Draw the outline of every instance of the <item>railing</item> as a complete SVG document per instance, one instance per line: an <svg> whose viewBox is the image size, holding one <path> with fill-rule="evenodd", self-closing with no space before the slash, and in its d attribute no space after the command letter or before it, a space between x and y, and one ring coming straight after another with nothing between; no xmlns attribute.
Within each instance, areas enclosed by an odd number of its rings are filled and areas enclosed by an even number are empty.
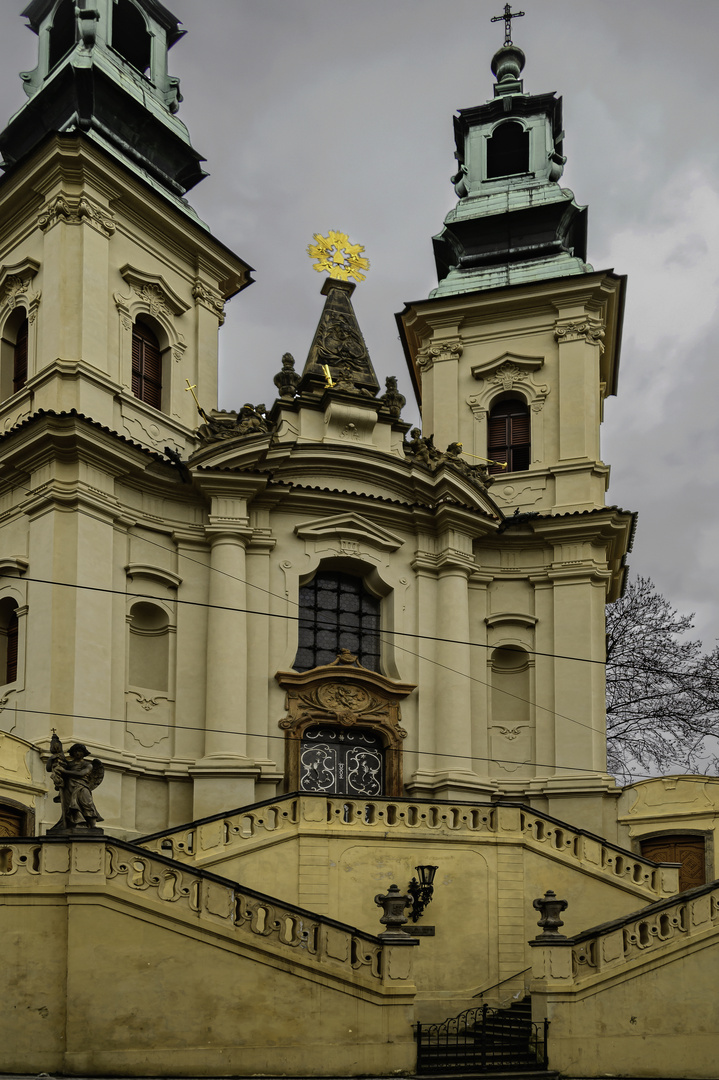
<svg viewBox="0 0 719 1080"><path fill-rule="evenodd" d="M667 900L650 905L642 911L589 930L569 940L572 950L572 972L575 979L583 979L603 971L613 972L620 967L671 942L689 942L692 938L719 927L719 882L714 882L683 893L680 900Z"/></svg>
<svg viewBox="0 0 719 1080"><path fill-rule="evenodd" d="M369 986L386 976L383 941L377 937L340 922L258 892L211 873L142 850L124 842L108 838L55 838L15 839L11 842L0 841L0 887L57 885L65 874L77 885L80 874L84 885L97 885L139 900L139 893L156 903L168 905L168 914L187 918L217 933L218 928L238 941L259 943L260 938L283 950L294 950L296 959L306 958L305 963L321 962L326 976L328 964L340 977L363 980Z"/></svg>
<svg viewBox="0 0 719 1080"><path fill-rule="evenodd" d="M203 819L177 829L170 829L139 839L137 844L184 862L220 859L232 849L238 851L255 841L298 830L306 824L315 829L327 828L332 834L349 830L357 832L426 832L440 835L502 841L508 834L519 835L529 845L600 876L619 880L629 888L650 898L671 895L677 891L676 872L653 861L631 853L594 834L573 828L561 821L521 804L506 801L484 804L382 798L363 800L295 793Z"/></svg>
<svg viewBox="0 0 719 1080"><path fill-rule="evenodd" d="M532 967L529 966L497 982L474 993L473 997L482 999L486 995L504 985L510 983L532 971ZM526 981L524 987L525 993L529 992Z"/></svg>
<svg viewBox="0 0 719 1080"><path fill-rule="evenodd" d="M507 1010L493 1009L486 1005L468 1010L439 1024L427 1025L416 1023L417 1051L417 1071L421 1074L448 1072L484 1073L506 1071L531 1071L548 1066L548 1021L537 1023Z"/></svg>

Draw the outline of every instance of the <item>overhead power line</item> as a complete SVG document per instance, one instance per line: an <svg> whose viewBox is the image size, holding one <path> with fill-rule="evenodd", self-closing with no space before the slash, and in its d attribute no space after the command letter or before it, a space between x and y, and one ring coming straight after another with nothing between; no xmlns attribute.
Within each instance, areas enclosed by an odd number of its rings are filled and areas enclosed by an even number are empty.
<svg viewBox="0 0 719 1080"><path fill-rule="evenodd" d="M289 733L275 734L201 727L194 725L135 720L128 721L124 718L107 717L103 716L70 714L54 711L18 708L14 711L34 715L89 721L126 724L130 723L134 726L144 726L165 728L170 731L178 730L216 733L243 736L252 739L292 740L301 741L298 737ZM495 757L485 757L469 752L465 754L454 754L445 752L423 751L418 749L407 752L419 756L477 762L497 762L516 766L523 765L555 771L559 770L582 774L575 766L561 766L554 763L543 763L529 760L519 762L514 759L503 759ZM39 754L45 751L33 743L33 747ZM650 778L651 774L637 774L638 778Z"/></svg>

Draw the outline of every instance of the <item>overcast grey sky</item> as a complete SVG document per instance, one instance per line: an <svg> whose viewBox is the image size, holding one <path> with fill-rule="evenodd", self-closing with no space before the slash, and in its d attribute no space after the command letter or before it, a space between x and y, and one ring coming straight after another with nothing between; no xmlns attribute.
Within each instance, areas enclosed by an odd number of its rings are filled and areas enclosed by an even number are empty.
<svg viewBox="0 0 719 1080"><path fill-rule="evenodd" d="M183 79L181 115L211 174L189 197L215 234L256 268L256 282L231 303L221 338L221 406L273 400L273 377L286 350L303 364L322 305L321 280L304 251L314 232L340 229L365 246L372 270L353 299L379 377L397 373L407 398L410 394L394 317L406 301L424 298L436 283L430 242L456 198L448 179L454 170L453 111L478 104L492 96L491 56L502 41L503 25L489 22L504 6L496 0L167 0L189 33L171 52L171 72ZM719 250L719 127L716 104L717 0L523 0L513 39L527 54L524 89L535 94L554 90L563 96L568 161L563 181L589 209L589 259L595 267L630 275L618 396L606 404L602 457L613 467L609 500L640 514L631 570L650 576L679 610L696 612L697 630L711 646L719 635L719 538L717 386ZM0 113L4 122L25 100L16 72L35 66L35 39L18 16L27 0L2 0L0 19Z"/></svg>

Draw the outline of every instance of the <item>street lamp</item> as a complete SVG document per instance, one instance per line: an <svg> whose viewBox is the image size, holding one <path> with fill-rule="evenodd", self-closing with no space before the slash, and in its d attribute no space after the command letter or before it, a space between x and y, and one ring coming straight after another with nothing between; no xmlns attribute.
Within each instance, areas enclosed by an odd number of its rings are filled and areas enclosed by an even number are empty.
<svg viewBox="0 0 719 1080"><path fill-rule="evenodd" d="M412 878L408 888L408 892L412 898L412 909L410 914L413 922L417 922L432 899L433 895L433 881L438 867L430 865L419 865L415 867L417 874L417 878Z"/></svg>

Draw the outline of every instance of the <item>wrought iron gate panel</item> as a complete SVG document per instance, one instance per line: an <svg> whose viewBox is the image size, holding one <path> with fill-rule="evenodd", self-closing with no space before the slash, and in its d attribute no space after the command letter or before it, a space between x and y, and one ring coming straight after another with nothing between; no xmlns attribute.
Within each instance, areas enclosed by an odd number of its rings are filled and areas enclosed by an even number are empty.
<svg viewBox="0 0 719 1080"><path fill-rule="evenodd" d="M478 1008L468 1010L439 1024L431 1025L416 1024L416 1032L418 1051L417 1072L422 1074L446 1072L469 1073L489 1073L505 1071L534 1071L548 1068L547 1048L548 1022L535 1023L508 1009L494 1009L484 1005Z"/></svg>
<svg viewBox="0 0 719 1080"><path fill-rule="evenodd" d="M308 792L369 797L382 796L384 789L384 759L382 739L367 729L355 728L347 730L338 727L322 725L306 730L302 739L300 754L300 790Z"/></svg>

